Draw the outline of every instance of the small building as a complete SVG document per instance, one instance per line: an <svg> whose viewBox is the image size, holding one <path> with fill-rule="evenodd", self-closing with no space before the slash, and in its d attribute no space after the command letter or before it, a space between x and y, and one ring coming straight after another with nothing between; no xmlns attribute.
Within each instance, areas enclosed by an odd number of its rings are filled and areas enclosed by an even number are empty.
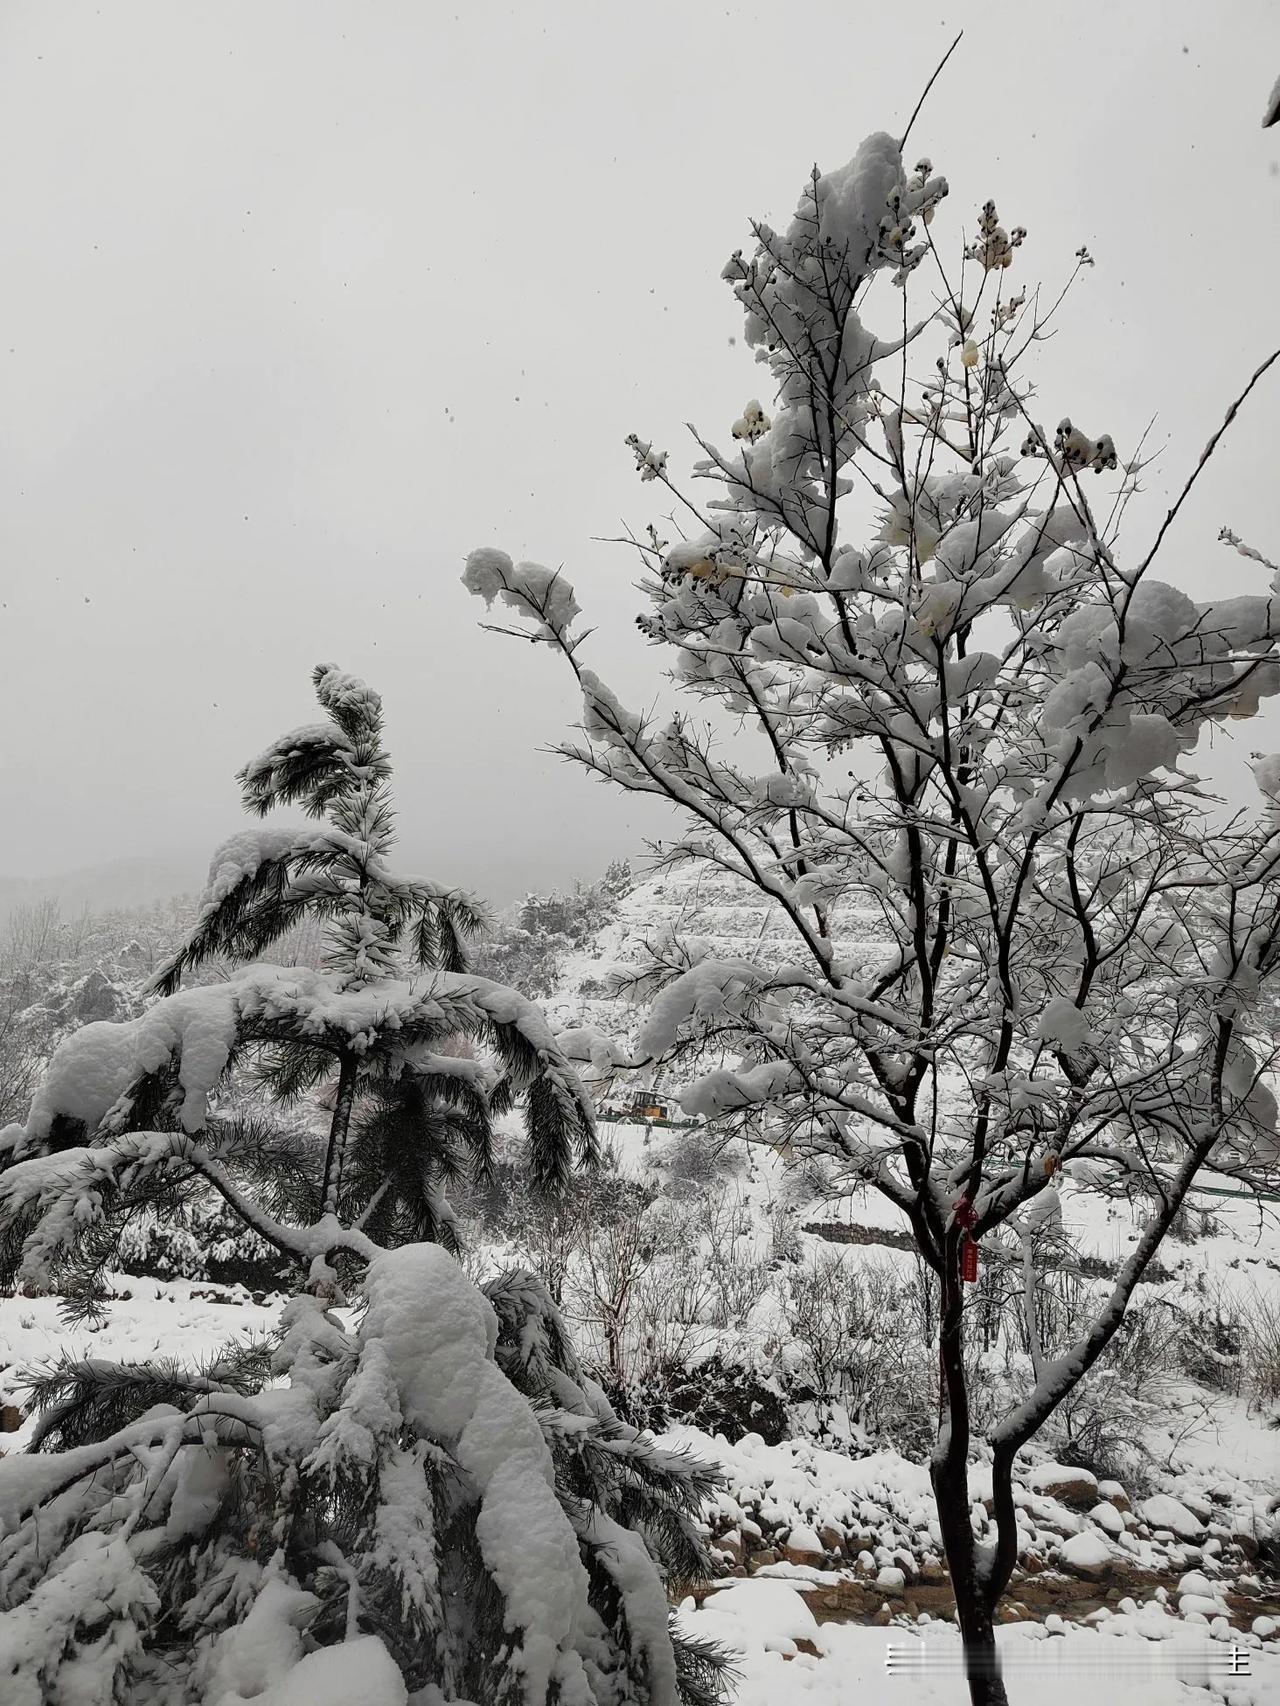
<svg viewBox="0 0 1280 1706"><path fill-rule="evenodd" d="M623 1101L623 1110L627 1119L671 1119L671 1104L655 1090L630 1090Z"/></svg>

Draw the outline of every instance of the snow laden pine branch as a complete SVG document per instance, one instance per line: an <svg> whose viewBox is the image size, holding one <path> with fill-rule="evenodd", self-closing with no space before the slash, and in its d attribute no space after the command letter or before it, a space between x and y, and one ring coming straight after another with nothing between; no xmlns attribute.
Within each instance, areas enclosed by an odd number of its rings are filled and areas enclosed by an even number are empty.
<svg viewBox="0 0 1280 1706"><path fill-rule="evenodd" d="M687 537L640 536L644 635L669 661L671 712L633 713L583 662L576 595L563 576L486 546L469 555L463 583L489 603L499 599L569 662L582 695L581 739L562 750L600 777L675 805L685 826L660 855L752 888L787 923L788 948L748 961L718 962L690 943L661 944L633 989L649 1006L637 1057L580 1033L569 1044L600 1075L659 1059L686 1076L683 1106L822 1166L833 1192L878 1189L906 1214L940 1288L944 1417L933 1469L950 1564L971 1650L990 1648L990 1613L1009 1576L1004 1554L979 1571L966 1515L962 1251L1052 1198L1058 1186L1146 1192L1155 1205L1134 1259L1079 1348L1040 1363L1008 1440L1022 1445L1111 1339L1135 1283L1200 1168L1274 1181L1279 1158L1262 996L1275 979L1280 908L1280 757L1258 762L1259 807L1224 825L1190 763L1210 726L1251 717L1280 687L1280 584L1200 602L1154 573L1180 498L1152 544L1127 566L1119 538L1142 468L1064 416L1052 433L1030 417L1026 362L1055 312L1020 283L1026 233L983 205L957 270L933 241L947 185L927 159L908 169L891 137L872 136L843 170L812 175L786 231L753 225L754 251L734 254L723 272L745 315L746 339L772 380L773 404L748 403L726 449L697 434L702 500L676 485L667 453L631 438L640 479L667 489ZM1222 439L1218 432L1187 482L1190 488ZM1093 262L1081 249L1068 284ZM1062 399L1083 418L1089 399Z"/></svg>

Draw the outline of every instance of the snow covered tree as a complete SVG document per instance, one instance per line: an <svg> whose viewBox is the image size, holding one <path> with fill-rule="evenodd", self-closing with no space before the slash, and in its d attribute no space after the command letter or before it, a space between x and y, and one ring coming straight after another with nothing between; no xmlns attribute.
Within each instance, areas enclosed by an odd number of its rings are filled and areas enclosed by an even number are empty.
<svg viewBox="0 0 1280 1706"><path fill-rule="evenodd" d="M554 1306L533 1276L509 1273L479 1292L437 1238L449 1225L443 1182L486 1161L494 1107L523 1105L536 1178L550 1186L596 1152L591 1102L535 1005L511 989L464 971L461 941L477 914L462 895L390 872L390 774L377 695L357 679L323 667L314 678L328 720L281 739L241 774L250 810L298 801L320 826L240 836L219 850L192 935L157 978L163 997L128 1022L88 1024L59 1046L24 1124L0 1132L0 1225L23 1228L17 1279L92 1304L132 1216L210 1189L291 1268L296 1280L273 1346L233 1345L205 1368L65 1358L33 1379L41 1417L31 1452L0 1458L0 1675L12 1706L238 1706L307 1706L582 1703L704 1706L718 1694L721 1657L672 1628L667 1590L707 1571L695 1515L715 1482L709 1469L626 1428L577 1364ZM249 964L199 988L179 988L182 973L214 955L240 961L264 950L304 914L326 919L327 952L320 968ZM277 1104L325 1082L333 1104L322 1168L309 1166ZM265 1100L245 1105L242 1080L253 1066ZM499 1068L457 1046L459 1037L480 1043ZM236 1095L217 1100L238 1067Z"/></svg>
<svg viewBox="0 0 1280 1706"><path fill-rule="evenodd" d="M1254 1182L1276 1175L1275 1103L1265 1081L1274 1047L1259 1006L1280 962L1280 756L1258 760L1259 807L1227 822L1187 762L1210 724L1249 716L1279 687L1280 573L1260 593L1199 603L1151 572L1175 516L1220 437L1217 433L1149 546L1122 557L1118 533L1139 469L1067 419L1048 432L1030 416L1025 363L1053 314L1019 280L1026 237L987 202L956 265L934 241L947 181L879 133L840 171L812 174L786 230L753 225L754 248L724 268L775 396L746 406L726 450L695 434L710 498L677 486L665 452L630 438L641 479L666 490L689 537L641 536L645 636L668 657L680 710L631 712L585 664L573 589L562 575L487 546L470 554L464 584L522 618L521 632L561 652L582 690L582 739L563 750L600 777L676 805L687 823L664 857L730 874L770 903L790 926L790 957L717 960L696 944L672 939L633 984L649 1009L633 1059L602 1037L565 1040L595 1071L687 1061L686 1111L734 1124L823 1167L835 1192L874 1188L900 1209L939 1288L942 1408L931 1471L975 1703L1003 1703L992 1621L1017 1559L1012 1463L1112 1340L1136 1285L1202 1169ZM1035 1338L1035 1262L1028 1263L1025 1304L1032 1351L1026 1392L990 1433L997 1543L979 1547L971 1525L967 1466L975 1447L965 1375L966 1290L982 1238L1003 1227L1031 1243L1065 1169L1078 1187L1117 1192L1141 1180L1153 1206L1131 1255L1080 1338L1049 1356Z"/></svg>

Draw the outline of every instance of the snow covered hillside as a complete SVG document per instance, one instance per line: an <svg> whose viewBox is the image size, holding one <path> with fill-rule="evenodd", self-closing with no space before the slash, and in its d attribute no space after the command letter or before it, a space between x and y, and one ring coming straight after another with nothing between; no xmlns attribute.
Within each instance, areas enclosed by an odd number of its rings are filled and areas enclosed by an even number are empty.
<svg viewBox="0 0 1280 1706"><path fill-rule="evenodd" d="M653 947L676 938L688 945L703 944L713 957L750 959L772 967L795 956L795 933L777 902L768 901L731 875L712 876L705 868L679 868L639 878L617 902L615 916L586 943L562 959L559 980L543 1002L549 1016L559 1028L597 1027L619 1044L632 1045L639 1015L624 993L610 993L611 979L624 981L635 973ZM839 949L855 960L860 946L884 940L873 911L841 914L846 922ZM664 1087L661 1073L654 1085Z"/></svg>

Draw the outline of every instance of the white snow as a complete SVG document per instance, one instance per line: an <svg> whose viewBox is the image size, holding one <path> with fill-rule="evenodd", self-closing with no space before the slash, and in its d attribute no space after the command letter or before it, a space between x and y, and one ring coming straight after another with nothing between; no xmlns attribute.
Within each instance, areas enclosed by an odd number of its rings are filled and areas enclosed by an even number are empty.
<svg viewBox="0 0 1280 1706"><path fill-rule="evenodd" d="M745 960L718 961L703 960L675 979L656 997L638 1034L638 1046L645 1053L658 1057L674 1046L683 1025L696 1014L703 1019L711 1019L730 1012L745 993L759 986L763 975L760 967Z"/></svg>
<svg viewBox="0 0 1280 1706"><path fill-rule="evenodd" d="M377 1256L367 1270L368 1307L360 1329L362 1356L384 1357L405 1418L425 1437L447 1445L480 1492L476 1531L484 1561L506 1601L509 1624L517 1644L526 1699L540 1701L591 1626L586 1573L580 1560L577 1537L555 1495L551 1457L535 1413L492 1361L498 1326L491 1306L442 1247L420 1243ZM651 1627L652 1615L634 1559L629 1559L615 1534L615 1554L628 1605L637 1604L654 1656L661 1658L664 1641ZM655 1706L670 1706L674 1688L673 1661L666 1641L666 1688L655 1688Z"/></svg>
<svg viewBox="0 0 1280 1706"><path fill-rule="evenodd" d="M267 1579L245 1616L217 1638L206 1696L217 1706L242 1706L243 1701L258 1699L275 1685L286 1681L303 1656L302 1632L320 1607L315 1596L280 1578Z"/></svg>
<svg viewBox="0 0 1280 1706"><path fill-rule="evenodd" d="M474 550L468 555L462 581L469 591L483 598L490 607L496 598L525 616L532 615L538 619L541 633L548 635L567 629L579 611L571 585L561 573L530 562L514 564L507 553L496 548L487 547Z"/></svg>
<svg viewBox="0 0 1280 1706"><path fill-rule="evenodd" d="M230 1340L259 1336L274 1328L279 1318L279 1300L255 1304L242 1289L180 1279L161 1281L121 1274L105 1275L109 1295L99 1324L69 1326L60 1319L58 1297L0 1296L0 1403L22 1404L26 1398L20 1370L66 1354L100 1357L107 1360L132 1361L175 1355L196 1364L207 1360ZM24 1445L29 1426L17 1434L0 1436L0 1449Z"/></svg>
<svg viewBox="0 0 1280 1706"><path fill-rule="evenodd" d="M356 1706L405 1706L409 1696L402 1674L380 1639L375 1636L360 1636L339 1645L326 1647L305 1655L281 1681L244 1701L243 1706ZM225 1696L210 1706L242 1706L241 1696Z"/></svg>
<svg viewBox="0 0 1280 1706"><path fill-rule="evenodd" d="M1102 1537L1088 1530L1072 1535L1062 1542L1059 1551L1060 1560L1070 1568L1086 1572L1105 1570L1109 1565L1113 1556L1112 1549Z"/></svg>
<svg viewBox="0 0 1280 1706"><path fill-rule="evenodd" d="M1065 997L1053 997L1044 1007L1037 1028L1037 1036L1043 1040L1068 1051L1077 1051L1088 1046L1093 1039L1091 1028L1084 1013Z"/></svg>

